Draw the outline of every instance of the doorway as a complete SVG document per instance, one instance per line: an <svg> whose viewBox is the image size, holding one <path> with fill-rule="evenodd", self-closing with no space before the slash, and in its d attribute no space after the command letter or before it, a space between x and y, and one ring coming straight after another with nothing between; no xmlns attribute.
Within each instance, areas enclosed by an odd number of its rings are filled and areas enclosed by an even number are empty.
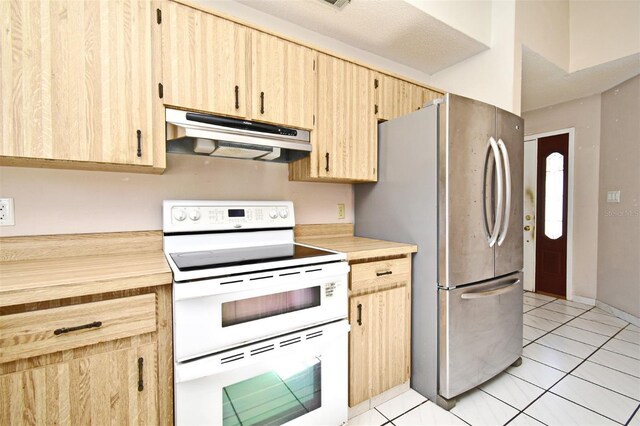
<svg viewBox="0 0 640 426"><path fill-rule="evenodd" d="M573 199L573 151L574 129L565 129L557 131L533 135L525 137L523 233L524 241L524 290L546 293L571 299L572 229Z"/></svg>

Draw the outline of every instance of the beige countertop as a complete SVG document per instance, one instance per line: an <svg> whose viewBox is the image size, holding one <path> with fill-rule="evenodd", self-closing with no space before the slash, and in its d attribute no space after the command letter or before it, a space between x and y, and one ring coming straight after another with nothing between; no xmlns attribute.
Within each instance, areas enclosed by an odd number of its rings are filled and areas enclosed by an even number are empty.
<svg viewBox="0 0 640 426"><path fill-rule="evenodd" d="M161 249L161 232L131 232L123 233L68 235L3 238L0 243L0 307L111 292L168 284L172 282L171 271Z"/></svg>
<svg viewBox="0 0 640 426"><path fill-rule="evenodd" d="M417 245L359 237L353 236L353 224L349 223L345 224L307 225L297 225L295 231L296 241L301 243L346 253L348 261L379 257L383 257L404 255L417 252L418 248Z"/></svg>
<svg viewBox="0 0 640 426"><path fill-rule="evenodd" d="M141 232L13 237L0 239L0 307L133 289L168 284L172 283L172 273L162 251L162 233L158 231L143 231ZM370 258L404 255L418 251L416 245L392 242L353 236L353 224L330 225L303 225L296 228L296 241L306 244L346 253L348 261Z"/></svg>
<svg viewBox="0 0 640 426"><path fill-rule="evenodd" d="M297 239L297 242L346 253L348 261L379 257L384 257L402 255L417 252L417 245L401 243L351 236L343 236L341 237L303 238Z"/></svg>

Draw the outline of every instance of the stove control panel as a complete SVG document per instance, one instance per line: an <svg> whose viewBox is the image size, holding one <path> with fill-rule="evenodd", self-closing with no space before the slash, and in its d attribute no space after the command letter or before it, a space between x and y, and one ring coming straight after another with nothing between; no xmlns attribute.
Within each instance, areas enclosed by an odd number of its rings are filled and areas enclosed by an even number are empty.
<svg viewBox="0 0 640 426"><path fill-rule="evenodd" d="M224 202L202 201L165 201L163 207L164 212L163 223L164 232L214 231L242 229L279 228L293 227L295 225L293 207L292 202Z"/></svg>

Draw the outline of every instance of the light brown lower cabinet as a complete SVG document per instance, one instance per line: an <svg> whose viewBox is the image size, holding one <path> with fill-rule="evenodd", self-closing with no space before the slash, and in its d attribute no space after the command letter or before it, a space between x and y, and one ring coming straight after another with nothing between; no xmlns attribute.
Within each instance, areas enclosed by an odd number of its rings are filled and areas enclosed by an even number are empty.
<svg viewBox="0 0 640 426"><path fill-rule="evenodd" d="M142 346L75 359L42 367L29 369L6 375L0 377L0 392L2 396L0 423L8 425L35 424L94 424L98 425L117 424L158 424L158 405L157 394L158 380L156 368L157 356L157 344L148 344Z"/></svg>
<svg viewBox="0 0 640 426"><path fill-rule="evenodd" d="M0 364L0 425L67 424L123 425L128 424L173 424L171 320L171 285L0 308L0 350L4 362ZM30 324L29 316L38 320Z"/></svg>
<svg viewBox="0 0 640 426"><path fill-rule="evenodd" d="M410 349L411 261L410 257L396 259L375 261L353 264L350 281L349 321L351 326L349 342L349 406L352 407L405 382L410 379Z"/></svg>

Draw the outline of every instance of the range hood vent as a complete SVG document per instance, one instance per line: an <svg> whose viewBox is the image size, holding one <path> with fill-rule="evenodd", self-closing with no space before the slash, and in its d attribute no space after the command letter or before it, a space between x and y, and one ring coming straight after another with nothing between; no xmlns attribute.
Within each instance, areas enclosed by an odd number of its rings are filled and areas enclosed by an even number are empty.
<svg viewBox="0 0 640 426"><path fill-rule="evenodd" d="M346 4L350 3L351 0L319 0L337 9L342 9Z"/></svg>
<svg viewBox="0 0 640 426"><path fill-rule="evenodd" d="M311 150L308 131L282 127L249 121L192 112L170 109L166 109L167 141L167 152L184 154L246 159L287 163L309 156Z"/></svg>

